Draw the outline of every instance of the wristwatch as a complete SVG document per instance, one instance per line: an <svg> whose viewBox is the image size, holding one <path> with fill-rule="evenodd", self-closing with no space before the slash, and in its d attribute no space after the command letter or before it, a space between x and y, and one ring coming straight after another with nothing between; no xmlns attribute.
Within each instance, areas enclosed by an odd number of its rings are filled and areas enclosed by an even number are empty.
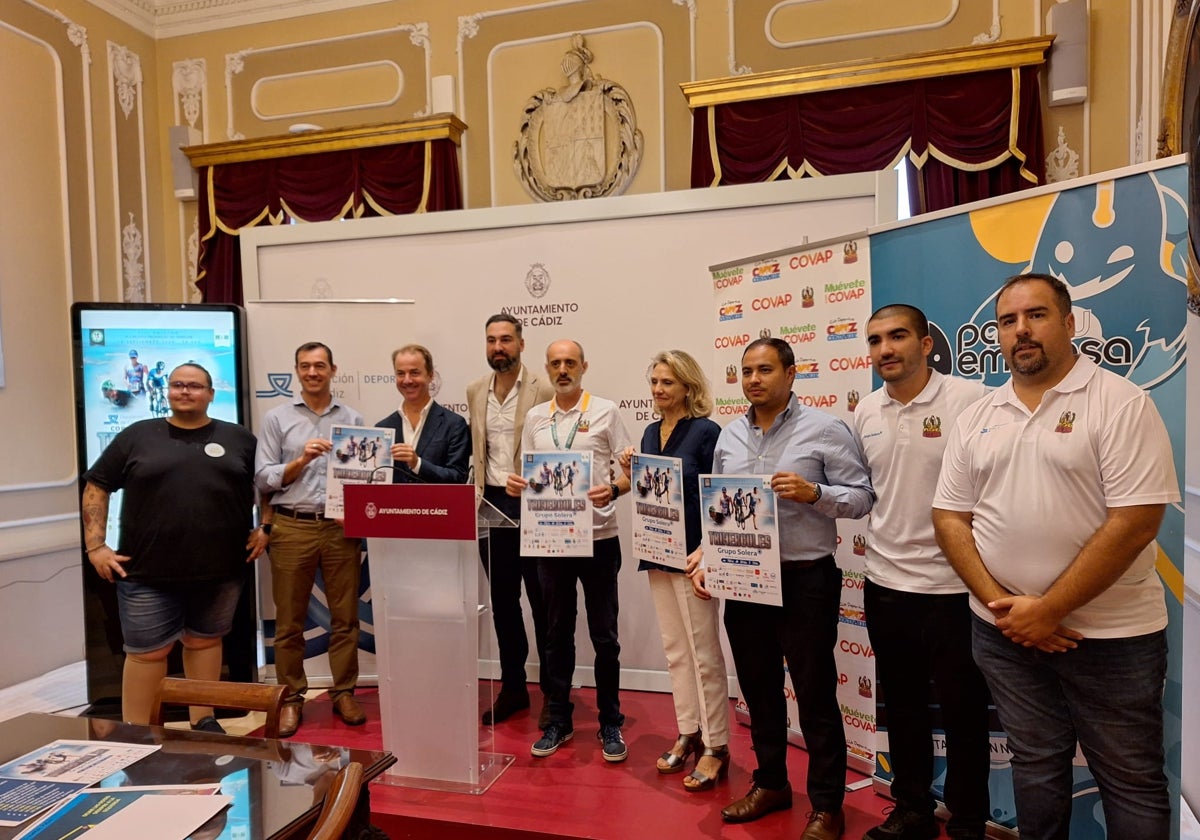
<svg viewBox="0 0 1200 840"><path fill-rule="evenodd" d="M815 496L813 500L811 500L810 504L814 504L822 498L822 491L821 486L817 483L812 483L815 491Z"/></svg>
<svg viewBox="0 0 1200 840"><path fill-rule="evenodd" d="M611 501L617 499L620 494L619 484L614 483L610 483Z"/></svg>
<svg viewBox="0 0 1200 840"><path fill-rule="evenodd" d="M264 534L270 536L273 527L273 523L261 523L260 527Z"/></svg>

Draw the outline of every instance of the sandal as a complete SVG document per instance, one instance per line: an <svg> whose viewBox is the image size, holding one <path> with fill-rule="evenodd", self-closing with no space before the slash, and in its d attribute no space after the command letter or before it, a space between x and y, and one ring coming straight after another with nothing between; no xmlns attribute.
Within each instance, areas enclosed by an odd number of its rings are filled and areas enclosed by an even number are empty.
<svg viewBox="0 0 1200 840"><path fill-rule="evenodd" d="M683 787L690 792L701 792L711 789L716 783L727 775L730 764L730 752L727 745L715 748L705 748L702 753L698 756L696 768L683 779ZM720 762L715 775L709 776L699 771L699 761L706 757L716 758Z"/></svg>
<svg viewBox="0 0 1200 840"><path fill-rule="evenodd" d="M683 770L690 755L699 755L703 745L700 729L694 733L690 734L680 734L671 749L660 756L655 764L660 774L673 774Z"/></svg>

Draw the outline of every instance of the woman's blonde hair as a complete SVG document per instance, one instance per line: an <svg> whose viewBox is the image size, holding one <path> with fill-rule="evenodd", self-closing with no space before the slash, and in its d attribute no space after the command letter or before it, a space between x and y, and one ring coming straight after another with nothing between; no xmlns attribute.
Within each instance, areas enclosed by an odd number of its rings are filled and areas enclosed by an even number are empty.
<svg viewBox="0 0 1200 840"><path fill-rule="evenodd" d="M713 398L710 384L698 362L687 352L679 350L665 350L655 355L647 370L647 378L651 375L654 367L660 363L668 366L677 380L686 387L685 410L689 417L709 417L713 409Z"/></svg>

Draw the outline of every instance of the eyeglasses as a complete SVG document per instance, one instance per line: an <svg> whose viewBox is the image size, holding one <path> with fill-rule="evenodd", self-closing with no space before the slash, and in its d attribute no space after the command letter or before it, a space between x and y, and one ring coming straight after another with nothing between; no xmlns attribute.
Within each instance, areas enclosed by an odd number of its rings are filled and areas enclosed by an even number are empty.
<svg viewBox="0 0 1200 840"><path fill-rule="evenodd" d="M189 392L199 392L209 390L209 386L204 383L173 381L169 383L169 388L174 391Z"/></svg>

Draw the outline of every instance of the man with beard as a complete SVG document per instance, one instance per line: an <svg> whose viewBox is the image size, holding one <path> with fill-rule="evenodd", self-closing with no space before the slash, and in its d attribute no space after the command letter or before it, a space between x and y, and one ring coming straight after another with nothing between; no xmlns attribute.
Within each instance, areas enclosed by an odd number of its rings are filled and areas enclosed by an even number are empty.
<svg viewBox="0 0 1200 840"><path fill-rule="evenodd" d="M545 599L547 619L546 655L541 665L550 714L541 738L530 747L533 757L548 757L573 736L572 705L568 696L575 667L575 638L578 586L582 584L589 633L595 654L596 694L603 759L612 762L625 761L628 752L620 729L624 721L619 702L618 574L622 562L614 500L631 485L620 469L614 469L614 459L632 443L614 402L593 395L583 389L582 380L588 368L581 345L574 340L560 340L548 345L545 370L554 383L554 399L531 408L523 430L522 446L525 451L590 451L592 458L591 486L586 493L593 507L592 557L540 557L537 569ZM528 483L519 473L509 473L506 484L508 494L518 499Z"/></svg>
<svg viewBox="0 0 1200 840"><path fill-rule="evenodd" d="M520 362L524 346L521 321L505 312L491 316L486 323L486 359L494 372L471 382L466 389L473 449L473 471L477 494L514 521L520 521L520 502L505 491L508 474L520 471L521 441L526 414L532 406L552 399L555 390L542 372L529 370ZM483 724L497 723L530 706L526 670L529 647L521 606L521 585L523 580L533 619L536 650L544 673L545 661L545 608L535 558L522 558L519 549L519 528L498 528L491 530L489 540L480 542L481 559L488 577L501 670L501 689L492 707L483 713ZM543 675L543 713L548 712Z"/></svg>
<svg viewBox="0 0 1200 840"><path fill-rule="evenodd" d="M893 303L876 311L867 322L867 342L872 366L885 384L862 399L853 415L854 428L865 453L877 499L869 518L864 599L867 628L886 705L888 740L893 776L891 792L897 804L884 823L865 832L863 840L930 840L940 835L931 788L934 772L930 682L935 684L946 741L944 799L951 813L947 835L961 840L983 840L989 811L990 742L987 687L971 656L968 590L937 546L930 511L946 441L935 418L944 418L947 427L986 391L982 384L941 374L927 364L933 345L926 315L914 306Z"/></svg>
<svg viewBox="0 0 1200 840"><path fill-rule="evenodd" d="M1168 436L1154 404L1143 390L1078 354L1072 342L1076 329L1069 289L1054 276L1029 274L1009 278L995 297L999 346L1012 373L1011 381L961 414L950 435L934 500L933 519L938 543L971 592L973 654L989 685L1011 750L1018 826L1022 840L1066 840L1070 832L1073 760L1077 741L1097 781L1109 837L1163 840L1171 835L1171 809L1164 765L1162 692L1166 673L1166 610L1162 585L1155 571L1157 534L1166 506L1181 499Z"/></svg>

